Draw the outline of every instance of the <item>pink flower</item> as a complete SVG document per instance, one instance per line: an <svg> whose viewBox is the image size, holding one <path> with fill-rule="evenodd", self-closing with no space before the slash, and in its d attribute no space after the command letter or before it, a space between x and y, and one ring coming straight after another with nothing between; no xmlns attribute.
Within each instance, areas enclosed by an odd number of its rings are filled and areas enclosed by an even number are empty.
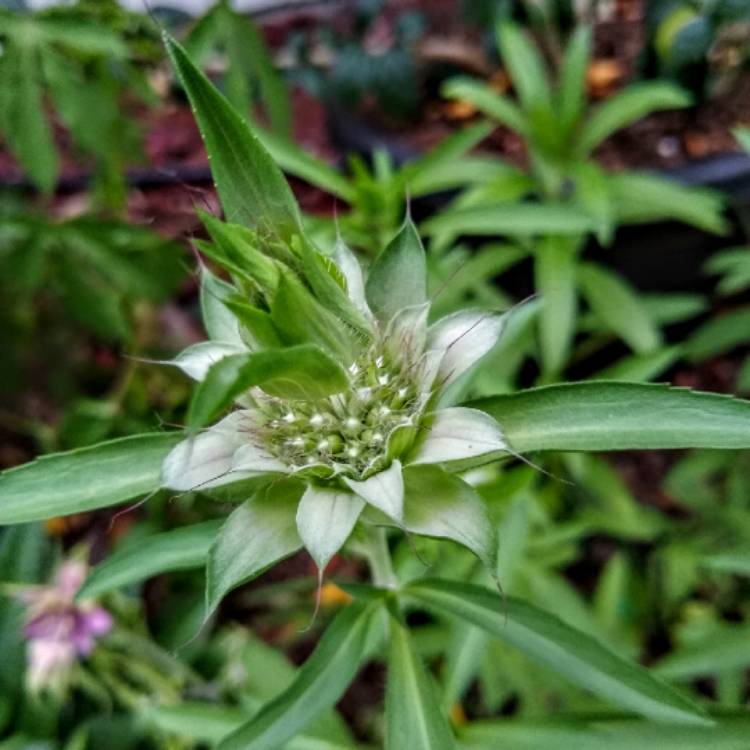
<svg viewBox="0 0 750 750"><path fill-rule="evenodd" d="M30 688L35 691L43 689L59 689L63 687L77 659L88 656L93 649L97 638L109 632L112 626L112 617L106 610L90 602L75 602L75 595L85 579L86 565L76 561L66 561L58 570L54 584L25 591L21 596L27 607L24 635L27 641L28 681Z"/></svg>

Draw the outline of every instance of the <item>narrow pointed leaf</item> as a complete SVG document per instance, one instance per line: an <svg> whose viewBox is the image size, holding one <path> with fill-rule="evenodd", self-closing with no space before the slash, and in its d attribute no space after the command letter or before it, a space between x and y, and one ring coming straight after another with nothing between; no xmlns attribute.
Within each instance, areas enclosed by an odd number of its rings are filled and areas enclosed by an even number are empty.
<svg viewBox="0 0 750 750"><path fill-rule="evenodd" d="M355 197L353 188L344 176L326 163L305 151L293 142L281 136L264 131L257 134L259 138L275 161L284 171L317 187L347 202L351 203Z"/></svg>
<svg viewBox="0 0 750 750"><path fill-rule="evenodd" d="M276 562L290 555L302 546L295 524L296 509L304 487L299 483L287 480L273 484L259 491L249 500L233 511L221 529L210 550L207 567L206 596L207 614L212 612L226 593L243 583L255 578Z"/></svg>
<svg viewBox="0 0 750 750"><path fill-rule="evenodd" d="M527 126L525 118L519 107L510 99L500 95L491 89L488 85L481 81L465 77L456 77L448 80L442 87L441 92L444 97L468 101L484 114L522 135L526 132Z"/></svg>
<svg viewBox="0 0 750 750"><path fill-rule="evenodd" d="M510 446L518 452L539 450L594 451L689 448L750 449L750 402L727 396L661 385L625 383L609 381L590 381L535 388L514 394L490 397L473 402L468 406L486 411L498 421Z"/></svg>
<svg viewBox="0 0 750 750"><path fill-rule="evenodd" d="M578 268L578 279L581 285L583 294L594 312L604 325L620 337L637 353L645 353L656 349L661 343L660 333L637 293L618 276L593 263L585 263Z"/></svg>
<svg viewBox="0 0 750 750"><path fill-rule="evenodd" d="M564 717L551 719L489 721L470 724L461 735L464 750L500 750L508 747L514 750L547 750L551 748L583 750L634 750L638 748L660 750L745 750L750 732L750 718L741 715L721 717L713 727L678 726L627 718Z"/></svg>
<svg viewBox="0 0 750 750"><path fill-rule="evenodd" d="M569 357L571 343L574 335L577 300L575 271L577 262L576 242L568 238L556 236L548 236L541 239L536 255L534 271L537 291L541 298L541 307L538 318L541 356L545 373L559 373L565 366Z"/></svg>
<svg viewBox="0 0 750 750"><path fill-rule="evenodd" d="M575 126L582 114L586 103L586 79L591 51L591 30L585 26L580 26L571 37L568 43L560 74L559 95L560 116L564 127L570 130Z"/></svg>
<svg viewBox="0 0 750 750"><path fill-rule="evenodd" d="M527 112L536 112L542 107L550 104L550 92L547 80L548 76L541 56L536 48L517 25L507 21L499 24L497 30L497 39L503 62L508 70L517 94Z"/></svg>
<svg viewBox="0 0 750 750"><path fill-rule="evenodd" d="M376 259L370 269L366 284L367 300L372 311L381 322L388 323L401 309L422 304L427 300L426 275L426 258L424 249L415 225L409 218L400 231Z"/></svg>
<svg viewBox="0 0 750 750"><path fill-rule="evenodd" d="M166 33L164 41L174 67L187 93L194 112L210 159L214 178L225 213L230 221L257 229L269 236L288 241L290 236L300 231L299 209L285 178L268 153L240 115L192 62L183 48Z"/></svg>
<svg viewBox="0 0 750 750"><path fill-rule="evenodd" d="M349 605L339 613L328 627L314 652L300 669L297 678L289 688L269 703L251 720L223 740L218 746L219 750L276 750L298 734L314 719L338 700L354 677L366 655L370 631L379 610L378 603L362 601Z"/></svg>
<svg viewBox="0 0 750 750"><path fill-rule="evenodd" d="M443 581L423 581L409 586L406 591L408 595L433 609L468 621L484 629L538 663L603 699L656 721L704 725L711 724L692 701L636 663L627 661L609 650L592 637L567 625L555 617L519 599L509 598L503 602L498 593L469 584Z"/></svg>
<svg viewBox="0 0 750 750"><path fill-rule="evenodd" d="M593 112L581 134L578 144L581 153L586 154L613 133L652 112L660 110L684 108L691 103L690 95L673 84L665 82L648 82L631 86L598 106Z"/></svg>
<svg viewBox="0 0 750 750"><path fill-rule="evenodd" d="M193 701L183 701L176 705L149 705L142 714L145 721L166 732L215 746L225 737L240 727L247 721L248 707L255 708L255 699L243 694L243 708L232 705ZM356 750L354 745L342 739L327 736L325 732L321 730L300 735L283 746L285 750Z"/></svg>
<svg viewBox="0 0 750 750"><path fill-rule="evenodd" d="M181 433L155 433L116 439L93 446L41 457L25 465L0 473L0 525L34 521L111 506L157 490L161 485L161 464L170 450L185 436Z"/></svg>
<svg viewBox="0 0 750 750"><path fill-rule="evenodd" d="M629 171L608 175L607 182L615 221L619 223L641 223L671 219L693 225L708 232L719 234L727 234L728 224L723 215L724 199L718 191L705 188L688 188L672 180L652 174Z"/></svg>
<svg viewBox="0 0 750 750"><path fill-rule="evenodd" d="M81 599L98 596L103 593L139 582L161 573L202 567L206 562L210 546L221 528L222 520L213 520L149 536L110 555L101 563L93 568L76 596Z"/></svg>
<svg viewBox="0 0 750 750"><path fill-rule="evenodd" d="M445 232L458 235L477 236L532 236L552 234L568 234L579 235L595 229L595 222L589 215L573 207L514 202L512 205L499 203L489 206L482 206L448 210L426 221L421 226L424 233L433 235Z"/></svg>
<svg viewBox="0 0 750 750"><path fill-rule="evenodd" d="M442 715L434 686L411 641L407 628L394 618L390 618L390 645L388 661L388 677L385 702L386 729L385 750L455 750L456 744L446 716Z"/></svg>
<svg viewBox="0 0 750 750"><path fill-rule="evenodd" d="M1 100L5 108L1 120L8 145L38 188L47 195L52 192L58 176L59 160L44 108L41 74L36 45L19 40L19 45L10 45L5 51L5 60L1 70L5 92Z"/></svg>

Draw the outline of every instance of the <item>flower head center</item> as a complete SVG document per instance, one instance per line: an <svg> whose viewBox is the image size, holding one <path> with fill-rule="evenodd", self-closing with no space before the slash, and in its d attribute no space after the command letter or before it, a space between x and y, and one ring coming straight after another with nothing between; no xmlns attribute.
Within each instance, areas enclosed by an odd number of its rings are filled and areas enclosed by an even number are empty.
<svg viewBox="0 0 750 750"><path fill-rule="evenodd" d="M350 386L347 391L316 401L288 401L263 394L255 394L255 401L264 418L256 433L269 453L291 467L321 465L339 473L359 479L391 458L387 454L390 436L399 428L414 425L423 401L419 386L418 368L393 359L378 348L364 353L349 368Z"/></svg>

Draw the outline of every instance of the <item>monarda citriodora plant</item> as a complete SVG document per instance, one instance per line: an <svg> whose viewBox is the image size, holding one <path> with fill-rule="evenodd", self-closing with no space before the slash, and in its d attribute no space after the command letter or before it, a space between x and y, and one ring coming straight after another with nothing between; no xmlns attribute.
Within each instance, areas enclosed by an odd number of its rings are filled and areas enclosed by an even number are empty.
<svg viewBox="0 0 750 750"><path fill-rule="evenodd" d="M166 571L206 565L206 612L210 613L225 594L304 546L312 555L322 575L332 556L347 544L371 563L372 583L348 587L354 600L339 611L291 685L218 743L222 750L270 750L283 747L340 698L364 661L383 658L387 663L384 736L390 750L440 750L458 747L455 732L435 695L431 677L414 648L405 614L416 608L436 618L458 618L488 632L605 702L627 711L633 727L670 742L687 735L708 742L738 731L642 667L529 603L471 583L415 577L400 581L391 563L387 531L449 539L472 550L501 585L504 571L496 566L499 541L480 495L460 474L477 465L538 451L595 451L654 448L750 448L750 402L662 386L608 382L569 383L460 403L473 371L502 335L505 317L495 311L465 310L432 322L426 284L425 252L410 220L365 270L343 244L318 249L307 236L296 202L283 176L248 125L169 37L166 47L193 107L205 142L226 220L203 216L212 240L197 247L230 276L226 282L203 268L202 310L209 341L190 347L171 362L199 381L188 409L186 430L136 436L42 459L0 475L0 523L17 523L113 505L160 490L216 494L237 505L229 517L155 535L94 567L78 596L86 597ZM499 747L486 732L473 734L471 725L460 730L473 747Z"/></svg>

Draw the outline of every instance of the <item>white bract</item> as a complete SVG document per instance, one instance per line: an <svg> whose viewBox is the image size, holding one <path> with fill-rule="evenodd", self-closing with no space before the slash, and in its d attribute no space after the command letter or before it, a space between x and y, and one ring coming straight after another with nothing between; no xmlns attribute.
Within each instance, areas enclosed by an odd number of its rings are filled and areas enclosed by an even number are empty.
<svg viewBox="0 0 750 750"><path fill-rule="evenodd" d="M460 311L429 326L421 246L412 227L406 254L417 253L416 268L399 269L405 250L390 246L365 283L358 261L341 244L333 257L352 307L367 321L370 331L360 337L353 355L336 357L346 373L347 388L316 399L286 398L254 385L240 395L236 409L212 427L187 438L173 449L163 464L163 486L180 491L205 489L266 476L270 482L285 476L300 483L296 512L289 522L295 524L300 544L307 548L321 570L346 541L366 507L379 518L402 528L465 542L478 536L467 532L466 525L484 527L472 549L486 561L494 558L493 539L483 508L463 482L453 509L442 500L435 512L452 513L459 528L451 533L451 522L424 516L432 498L421 495L425 465L435 466L435 472L458 471L496 459L509 451L500 426L487 414L467 407L439 406L444 392L495 346L503 330L506 316L479 310ZM216 294L204 294L204 316L212 341L190 347L173 361L192 378L203 379L214 364L243 351L248 355L260 349ZM259 502L267 496L261 489L248 502ZM205 272L204 289L218 281ZM394 300L388 296L389 279L394 279ZM342 337L349 334L344 322L340 322ZM256 530L247 528L249 540Z"/></svg>

